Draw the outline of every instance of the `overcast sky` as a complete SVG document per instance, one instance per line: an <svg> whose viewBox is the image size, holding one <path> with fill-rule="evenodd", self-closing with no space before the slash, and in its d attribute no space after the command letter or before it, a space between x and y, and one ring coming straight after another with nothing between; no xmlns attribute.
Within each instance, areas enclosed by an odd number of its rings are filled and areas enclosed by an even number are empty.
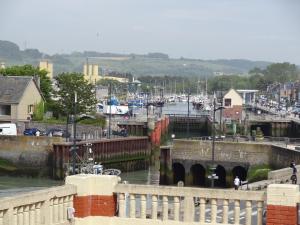
<svg viewBox="0 0 300 225"><path fill-rule="evenodd" d="M0 0L0 39L13 41L22 48L36 48L47 53L67 53L75 51L91 50L103 52L126 53L136 53L161 52L166 53L173 57L186 57L204 59L216 59L223 58L227 59L238 58L273 61L280 62L285 61L300 64L300 0L295 0Z"/></svg>

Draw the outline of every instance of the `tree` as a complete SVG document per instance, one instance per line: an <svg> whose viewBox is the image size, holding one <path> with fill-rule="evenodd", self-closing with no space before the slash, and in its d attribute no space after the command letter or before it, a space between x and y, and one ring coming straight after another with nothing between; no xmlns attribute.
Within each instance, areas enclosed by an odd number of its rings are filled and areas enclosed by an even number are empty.
<svg viewBox="0 0 300 225"><path fill-rule="evenodd" d="M283 63L275 63L268 66L264 72L264 74L267 80L273 83L274 82L278 82L283 83L289 81L295 81L299 76L296 65L295 64L291 64L287 62Z"/></svg>
<svg viewBox="0 0 300 225"><path fill-rule="evenodd" d="M5 76L35 76L35 75L39 76L40 80L40 88L44 98L45 98L46 102L49 102L51 99L52 88L51 81L49 77L47 77L47 71L43 70L41 70L37 67L35 67L31 65L24 65L20 66L15 66L9 67L2 69L0 69L0 74L1 74Z"/></svg>
<svg viewBox="0 0 300 225"><path fill-rule="evenodd" d="M97 101L95 95L95 86L89 83L84 79L83 74L77 73L63 73L58 75L55 79L56 79L57 85L58 90L53 93L57 99L56 103L57 105L57 109L61 115L66 115L74 113L74 106L75 92L77 93L76 114L80 114L93 112L95 110Z"/></svg>

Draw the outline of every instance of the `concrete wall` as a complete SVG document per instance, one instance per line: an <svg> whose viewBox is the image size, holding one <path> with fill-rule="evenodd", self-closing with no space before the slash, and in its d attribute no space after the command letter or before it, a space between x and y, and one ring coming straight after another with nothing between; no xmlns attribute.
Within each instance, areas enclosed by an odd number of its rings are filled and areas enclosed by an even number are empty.
<svg viewBox="0 0 300 225"><path fill-rule="evenodd" d="M231 162L246 163L250 165L265 164L270 164L271 146L265 144L257 143L251 143L223 142L215 142L215 161L224 162ZM211 141L185 140L174 140L174 145L172 149L172 159L197 160L206 161L210 161L212 157L211 153L212 143Z"/></svg>
<svg viewBox="0 0 300 225"><path fill-rule="evenodd" d="M16 167L19 174L20 175L27 170L31 170L33 174L48 175L51 170L50 169L52 163L51 160L52 144L55 142L60 142L61 138L38 137L24 136L0 136L0 143L1 141L0 150L0 158L8 161Z"/></svg>

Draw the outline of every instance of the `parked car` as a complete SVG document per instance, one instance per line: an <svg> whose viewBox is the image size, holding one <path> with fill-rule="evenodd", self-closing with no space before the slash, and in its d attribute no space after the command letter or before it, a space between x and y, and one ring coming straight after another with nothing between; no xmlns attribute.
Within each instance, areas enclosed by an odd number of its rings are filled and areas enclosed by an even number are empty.
<svg viewBox="0 0 300 225"><path fill-rule="evenodd" d="M119 131L114 131L113 129L112 134L115 135L125 137L129 136L128 135L127 131L124 129L123 129Z"/></svg>
<svg viewBox="0 0 300 225"><path fill-rule="evenodd" d="M47 137L48 136L59 137L70 137L70 133L65 130L58 128L52 128L50 129L46 132Z"/></svg>
<svg viewBox="0 0 300 225"><path fill-rule="evenodd" d="M24 130L23 134L27 136L41 136L45 135L45 132L40 130L37 128L28 128ZM39 132L39 135L37 135L37 132Z"/></svg>

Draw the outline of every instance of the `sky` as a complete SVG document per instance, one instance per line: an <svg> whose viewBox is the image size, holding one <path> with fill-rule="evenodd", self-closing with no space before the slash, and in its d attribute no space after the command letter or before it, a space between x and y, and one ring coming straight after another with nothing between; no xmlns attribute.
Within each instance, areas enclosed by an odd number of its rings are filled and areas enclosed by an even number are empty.
<svg viewBox="0 0 300 225"><path fill-rule="evenodd" d="M300 64L300 0L294 0L0 0L0 40L7 40L17 43L21 49L28 48L36 48L43 52L50 54L59 53L68 53L85 50L102 52L146 54L150 52L163 52L174 58L181 57L203 59L241 59L260 60L276 62L288 62Z"/></svg>

